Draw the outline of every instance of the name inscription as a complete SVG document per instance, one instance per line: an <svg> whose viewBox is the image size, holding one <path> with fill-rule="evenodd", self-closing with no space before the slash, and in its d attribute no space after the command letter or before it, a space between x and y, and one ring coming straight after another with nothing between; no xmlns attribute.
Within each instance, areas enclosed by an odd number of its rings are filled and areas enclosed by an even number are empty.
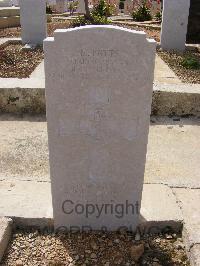
<svg viewBox="0 0 200 266"><path fill-rule="evenodd" d="M70 60L71 70L71 72L75 74L86 75L90 73L104 74L108 74L111 72L113 73L118 72L123 70L121 69L128 65L128 63L126 60L119 59L121 58L120 53L118 50L110 49L103 49L85 50L81 49L83 50L80 50L77 56L73 56Z"/></svg>

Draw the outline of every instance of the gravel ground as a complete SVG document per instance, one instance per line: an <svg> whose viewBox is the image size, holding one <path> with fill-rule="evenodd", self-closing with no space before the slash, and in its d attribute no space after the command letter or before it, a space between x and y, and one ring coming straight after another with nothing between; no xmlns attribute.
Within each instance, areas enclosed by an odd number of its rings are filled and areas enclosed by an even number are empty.
<svg viewBox="0 0 200 266"><path fill-rule="evenodd" d="M147 33L148 37L153 38L157 41L160 41L160 31L158 30L149 29L144 27L131 26L127 26L121 25L120 26L136 30L140 31L144 31ZM70 22L66 21L67 22L61 22L54 20L54 22L48 23L47 26L48 32L48 36L52 36L55 29L64 28L69 28L70 26ZM0 29L0 38L7 37L20 37L21 35L21 29L20 27L16 27L14 28Z"/></svg>
<svg viewBox="0 0 200 266"><path fill-rule="evenodd" d="M0 48L0 77L5 78L25 78L30 76L30 75L38 64L42 61L43 57L43 52L41 48L33 49L35 50L27 51L22 50L20 49L24 46L21 44L10 44L3 48Z"/></svg>
<svg viewBox="0 0 200 266"><path fill-rule="evenodd" d="M195 58L199 63L200 65L200 53L198 52L191 51L187 51L182 54L180 54L173 52L168 52L158 51L158 55L163 59L176 74L184 83L200 83L200 67L197 69L188 69L182 65L183 60L189 57L190 58Z"/></svg>
<svg viewBox="0 0 200 266"><path fill-rule="evenodd" d="M15 233L2 261L1 266L11 265L18 266L37 266L41 265L62 266L66 265L73 266L79 265L84 266L112 266L119 265L124 266L135 265L170 266L174 265L179 266L190 265L185 254L183 242L179 235L173 234L154 236L147 236L139 239L136 233L136 238L131 234L123 233L70 233L66 234L60 233L56 234L40 233L38 231L26 232L21 232L19 231Z"/></svg>
<svg viewBox="0 0 200 266"><path fill-rule="evenodd" d="M21 27L11 27L13 28L0 29L0 38L9 37L21 37ZM68 28L70 24L69 22L55 22L57 21L53 22L47 23L47 30L48 36L52 36L55 29L64 28Z"/></svg>
<svg viewBox="0 0 200 266"><path fill-rule="evenodd" d="M152 38L158 42L160 42L160 30L151 29L147 27L143 27L133 26L126 25L116 24L119 26L127 28L138 31L142 31L146 32L148 38Z"/></svg>

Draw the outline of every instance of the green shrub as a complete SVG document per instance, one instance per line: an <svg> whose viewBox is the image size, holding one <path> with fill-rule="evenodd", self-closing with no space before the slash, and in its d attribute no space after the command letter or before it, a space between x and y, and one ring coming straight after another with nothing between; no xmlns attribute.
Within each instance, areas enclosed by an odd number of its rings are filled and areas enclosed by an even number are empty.
<svg viewBox="0 0 200 266"><path fill-rule="evenodd" d="M119 9L124 9L124 1L120 1L119 4Z"/></svg>
<svg viewBox="0 0 200 266"><path fill-rule="evenodd" d="M85 17L83 16L78 16L78 18L76 18L76 19L72 21L71 26L74 27L85 26L87 23L87 21Z"/></svg>
<svg viewBox="0 0 200 266"><path fill-rule="evenodd" d="M181 65L186 68L189 69L200 69L200 62L195 58L191 56L188 57L187 57L182 61Z"/></svg>
<svg viewBox="0 0 200 266"><path fill-rule="evenodd" d="M148 1L144 0L140 6L132 13L132 16L134 21L138 21L139 22L152 20L152 18L150 10L147 4L147 2Z"/></svg>
<svg viewBox="0 0 200 266"><path fill-rule="evenodd" d="M88 25L102 25L109 24L112 22L105 17L103 17L92 15L91 16L90 20L88 19L84 16L80 16L72 22L72 27L76 27Z"/></svg>
<svg viewBox="0 0 200 266"><path fill-rule="evenodd" d="M155 19L159 21L162 21L162 12L158 11L155 15Z"/></svg>
<svg viewBox="0 0 200 266"><path fill-rule="evenodd" d="M52 14L52 10L50 6L48 5L46 5L46 13L48 14Z"/></svg>
<svg viewBox="0 0 200 266"><path fill-rule="evenodd" d="M104 0L100 0L98 4L96 5L92 11L92 16L103 17L108 17L112 15L113 13L113 6L109 4Z"/></svg>
<svg viewBox="0 0 200 266"><path fill-rule="evenodd" d="M86 18L86 16L80 16L75 20L73 21L72 26L75 27L89 25L93 24L94 25L99 25L110 24L111 22L108 18L112 13L112 6L109 4L104 0L100 0L100 1L94 8L90 15L90 18Z"/></svg>
<svg viewBox="0 0 200 266"><path fill-rule="evenodd" d="M70 1L68 5L68 8L70 12L70 15L73 15L74 11L76 10L78 5L78 1Z"/></svg>

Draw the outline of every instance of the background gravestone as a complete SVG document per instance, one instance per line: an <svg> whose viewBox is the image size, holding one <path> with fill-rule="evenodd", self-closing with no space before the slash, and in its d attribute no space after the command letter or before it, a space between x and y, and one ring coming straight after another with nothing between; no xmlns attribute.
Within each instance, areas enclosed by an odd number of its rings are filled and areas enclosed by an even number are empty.
<svg viewBox="0 0 200 266"><path fill-rule="evenodd" d="M81 14L85 14L86 12L85 8L85 4L84 0L78 0L77 12Z"/></svg>
<svg viewBox="0 0 200 266"><path fill-rule="evenodd" d="M60 13L64 13L66 10L65 11L66 7L66 1L64 0L56 0L56 12Z"/></svg>
<svg viewBox="0 0 200 266"><path fill-rule="evenodd" d="M88 26L65 30L56 30L53 38L48 38L44 41L45 59L46 92L48 129L53 205L55 228L64 226L68 229L72 226L76 226L81 229L85 225L95 230L99 230L105 227L109 230L116 230L121 226L125 226L132 230L137 226L143 185L143 181L150 116L154 65L155 49L156 45L155 41L146 39L145 33L112 26ZM102 213L98 212L102 207Z"/></svg>
<svg viewBox="0 0 200 266"><path fill-rule="evenodd" d="M188 21L189 10L190 4L190 0L164 0L163 9L162 21L161 32L161 47L165 50L171 50L184 51L185 49L186 38Z"/></svg>
<svg viewBox="0 0 200 266"><path fill-rule="evenodd" d="M42 44L44 39L46 38L46 1L42 0L20 0L20 20L22 32L22 42L25 44L31 44L35 45L38 44Z"/></svg>
<svg viewBox="0 0 200 266"><path fill-rule="evenodd" d="M187 43L200 43L200 1L198 0L191 0L190 3L189 17L188 22Z"/></svg>

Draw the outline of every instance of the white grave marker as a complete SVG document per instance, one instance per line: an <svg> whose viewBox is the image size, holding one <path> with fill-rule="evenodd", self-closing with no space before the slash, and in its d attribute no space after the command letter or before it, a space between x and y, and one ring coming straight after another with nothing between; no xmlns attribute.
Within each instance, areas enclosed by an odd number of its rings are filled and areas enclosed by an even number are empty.
<svg viewBox="0 0 200 266"><path fill-rule="evenodd" d="M85 8L85 4L84 0L78 0L77 12L81 14L85 14L86 12Z"/></svg>
<svg viewBox="0 0 200 266"><path fill-rule="evenodd" d="M33 45L42 44L44 39L46 38L46 1L42 0L20 0L20 20L22 31L22 42L25 44L29 44Z"/></svg>
<svg viewBox="0 0 200 266"><path fill-rule="evenodd" d="M66 5L65 0L56 0L56 12L60 13L64 13L66 10Z"/></svg>
<svg viewBox="0 0 200 266"><path fill-rule="evenodd" d="M172 50L183 51L185 50L185 46L187 30L189 11L190 4L190 0L164 0L163 9L162 23L161 34L161 47L165 50Z"/></svg>
<svg viewBox="0 0 200 266"><path fill-rule="evenodd" d="M68 229L76 227L81 230L87 228L98 230L105 228L109 230L116 230L122 226L134 231L138 222L142 191L151 106L156 41L146 39L145 33L126 29L114 26L88 26L66 30L56 30L53 37L47 38L44 42L45 60L47 115L53 204L55 228L63 227Z"/></svg>

